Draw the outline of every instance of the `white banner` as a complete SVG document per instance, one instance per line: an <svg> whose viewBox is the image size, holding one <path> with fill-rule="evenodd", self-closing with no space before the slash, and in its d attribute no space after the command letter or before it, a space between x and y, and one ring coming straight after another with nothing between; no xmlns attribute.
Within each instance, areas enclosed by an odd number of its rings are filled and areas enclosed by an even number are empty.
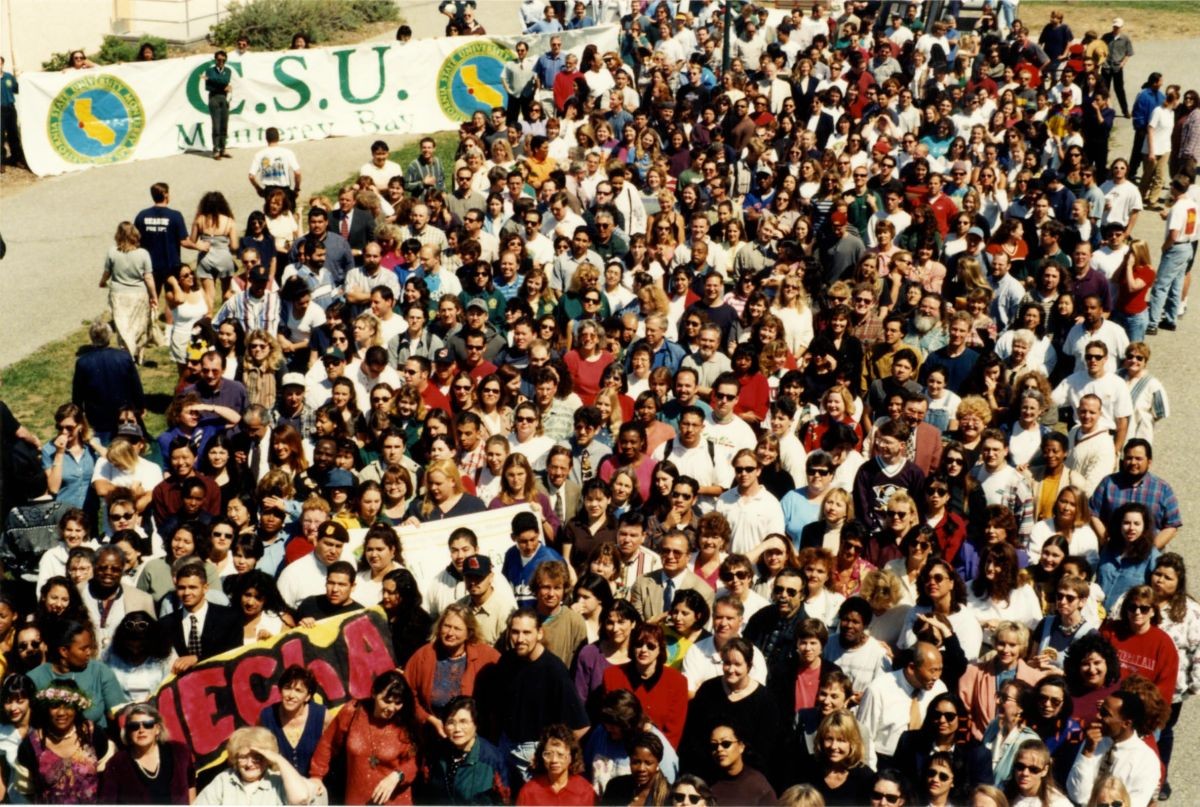
<svg viewBox="0 0 1200 807"><path fill-rule="evenodd" d="M540 508L525 504L518 504L470 515L425 523L417 527L397 527L405 566L412 572L423 592L428 582L444 569L450 560L448 545L449 534L461 527L467 527L474 532L478 540L479 552L491 558L495 571L499 573L505 553L513 544L511 536L511 521L519 512L533 512L541 522ZM367 529L350 530L350 540L343 551L343 559L353 560L364 540Z"/></svg>
<svg viewBox="0 0 1200 807"><path fill-rule="evenodd" d="M229 59L233 75L227 145L233 149L265 146L265 129L278 127L282 142L378 134L422 134L453 129L477 110L507 105L507 97L499 79L505 62L515 59L513 48L518 40L530 41L533 58L548 48L549 35L517 37L469 37L259 53ZM25 153L31 169L39 175L57 174L106 164L176 155L190 151L211 152L211 123L203 78L212 56L198 56L145 63L132 63L56 73L24 73L17 104ZM601 52L618 49L617 25L561 33L564 51L580 54L586 45L595 44Z"/></svg>

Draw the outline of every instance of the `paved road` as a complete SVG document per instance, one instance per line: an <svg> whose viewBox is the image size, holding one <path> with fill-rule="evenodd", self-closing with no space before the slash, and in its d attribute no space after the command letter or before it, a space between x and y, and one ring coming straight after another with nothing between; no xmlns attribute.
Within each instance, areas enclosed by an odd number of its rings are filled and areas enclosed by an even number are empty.
<svg viewBox="0 0 1200 807"><path fill-rule="evenodd" d="M226 188L234 209L242 220L257 200L245 178L249 154L241 152L232 160L217 163L202 157L184 156L118 166L44 180L23 193L0 202L0 220L10 250L0 273L0 367L10 364L104 310L104 295L96 286L103 256L118 220L131 217L149 203L147 189L152 182L165 179L174 187L175 207L190 213L201 193L215 187ZM1200 423L1200 385L1193 384L1195 345L1200 342L1200 305L1197 301L1194 312L1183 320L1179 333L1154 336L1151 370L1165 380L1171 399L1172 415L1158 430L1158 458L1153 469L1174 483L1182 501L1185 527L1171 548L1182 553L1192 570L1200 569L1200 542L1196 538L1196 503L1200 501L1200 472L1196 471L1192 428ZM360 137L299 144L295 147L304 168L306 188L315 189L342 178L365 160L371 137ZM1187 87L1191 76L1180 68L1193 62L1200 49L1200 40L1137 43L1139 51L1129 70L1131 96L1144 75L1156 70ZM1200 770L1200 707L1187 705L1177 732L1173 804L1200 804L1200 781L1187 772ZM509 1L484 4L483 24L496 33L511 33L517 26L512 12L500 15L493 5L515 9L518 3ZM435 33L440 29L434 0L420 0L405 10L413 24ZM1156 247L1162 239L1162 222L1145 214L1137 226L1137 235ZM1128 154L1130 136L1129 121L1119 119L1113 156Z"/></svg>

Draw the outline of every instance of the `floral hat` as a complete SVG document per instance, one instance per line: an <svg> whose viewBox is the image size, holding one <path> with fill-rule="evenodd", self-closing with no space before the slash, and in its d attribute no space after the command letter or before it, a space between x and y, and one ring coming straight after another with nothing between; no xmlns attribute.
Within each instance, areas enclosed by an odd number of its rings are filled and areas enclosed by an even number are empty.
<svg viewBox="0 0 1200 807"><path fill-rule="evenodd" d="M74 706L80 712L85 711L91 707L92 701L72 680L60 679L52 682L45 688L36 693L36 700L50 706L59 705L67 705Z"/></svg>

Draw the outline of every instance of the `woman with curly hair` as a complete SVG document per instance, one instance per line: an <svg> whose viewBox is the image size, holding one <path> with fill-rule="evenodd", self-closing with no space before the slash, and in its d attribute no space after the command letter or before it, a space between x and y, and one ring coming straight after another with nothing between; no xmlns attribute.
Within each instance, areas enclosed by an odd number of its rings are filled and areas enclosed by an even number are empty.
<svg viewBox="0 0 1200 807"><path fill-rule="evenodd" d="M274 407L282 385L282 378L285 368L283 352L277 339L265 330L255 329L247 333L245 338L246 350L243 359L239 364L235 380L245 385L250 404L260 404L269 410Z"/></svg>
<svg viewBox="0 0 1200 807"><path fill-rule="evenodd" d="M30 796L36 803L53 804L77 804L96 803L98 798L100 770L115 749L102 729L84 715L92 706L92 700L72 679L54 678L35 695L32 728L21 743L17 753L17 761L30 775Z"/></svg>
<svg viewBox="0 0 1200 807"><path fill-rule="evenodd" d="M1120 686L1121 666L1117 651L1111 642L1097 632L1092 632L1084 635L1072 643L1067 649L1063 665L1064 674L1073 703L1072 717L1085 726L1095 720L1100 703Z"/></svg>
<svg viewBox="0 0 1200 807"><path fill-rule="evenodd" d="M584 765L582 750L572 730L564 724L552 724L543 729L533 757L532 777L521 789L516 800L516 805L591 805L595 803L595 793L591 783L582 776Z"/></svg>
<svg viewBox="0 0 1200 807"><path fill-rule="evenodd" d="M983 546L979 575L971 583L968 607L983 628L986 643L990 644L991 635L998 625L1009 620L1019 623L1030 629L1038 624L1042 617L1041 605L1036 592L1019 566L1017 550L1008 542L1000 541Z"/></svg>

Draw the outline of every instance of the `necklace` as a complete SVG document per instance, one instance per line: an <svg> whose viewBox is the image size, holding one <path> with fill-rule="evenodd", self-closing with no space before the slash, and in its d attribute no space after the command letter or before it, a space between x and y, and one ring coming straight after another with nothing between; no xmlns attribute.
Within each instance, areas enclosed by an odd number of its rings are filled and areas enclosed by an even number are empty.
<svg viewBox="0 0 1200 807"><path fill-rule="evenodd" d="M135 761L141 771L149 779L156 780L161 770L161 756L159 762L152 771L145 765L143 763L141 759L136 759Z"/></svg>

